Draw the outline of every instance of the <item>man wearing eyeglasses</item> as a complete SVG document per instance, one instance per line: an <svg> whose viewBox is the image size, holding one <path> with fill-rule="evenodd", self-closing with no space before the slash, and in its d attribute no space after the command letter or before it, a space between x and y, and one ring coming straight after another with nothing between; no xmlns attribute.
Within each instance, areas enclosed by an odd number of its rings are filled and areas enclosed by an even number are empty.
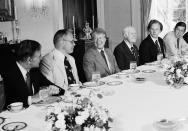
<svg viewBox="0 0 188 131"><path fill-rule="evenodd" d="M68 54L72 53L75 45L73 35L71 30L67 29L62 29L64 30L59 30L55 33L53 41L54 45L55 48L49 53L43 57L41 62L40 65L41 72L52 82L57 85L64 89L66 91L69 85L72 84L79 83L79 80L74 58ZM58 93L58 88L56 87L52 87L54 88L54 92Z"/></svg>
<svg viewBox="0 0 188 131"><path fill-rule="evenodd" d="M166 47L166 56L168 57L180 55L185 54L188 50L188 46L187 44L183 38L183 34L185 33L186 29L186 24L183 22L178 22L175 26L174 31L172 31L166 34L166 35L163 40L164 40Z"/></svg>

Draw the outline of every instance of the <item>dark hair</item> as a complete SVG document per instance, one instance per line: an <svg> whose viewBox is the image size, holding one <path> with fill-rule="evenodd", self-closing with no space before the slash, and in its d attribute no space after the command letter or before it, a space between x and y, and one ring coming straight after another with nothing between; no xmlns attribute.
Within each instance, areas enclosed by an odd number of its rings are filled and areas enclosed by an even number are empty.
<svg viewBox="0 0 188 131"><path fill-rule="evenodd" d="M40 43L36 42L38 41L30 40L24 40L20 42L19 47L16 54L17 56L17 60L20 61L24 61L29 57L33 57L33 56L36 51L40 51L41 50L41 46Z"/></svg>
<svg viewBox="0 0 188 131"><path fill-rule="evenodd" d="M163 26L162 23L157 20L153 19L155 20L151 20L148 25L147 28L148 32L149 31L152 25L157 23L161 26L160 27L161 32L163 30Z"/></svg>
<svg viewBox="0 0 188 131"><path fill-rule="evenodd" d="M92 33L92 38L95 39L96 35L99 34L104 34L106 38L107 36L106 31L104 29L100 28L95 28Z"/></svg>
<svg viewBox="0 0 188 131"><path fill-rule="evenodd" d="M174 27L175 30L178 26L185 27L185 31L186 29L186 24L183 22L179 22L175 25L175 29Z"/></svg>
<svg viewBox="0 0 188 131"><path fill-rule="evenodd" d="M59 40L61 38L69 34L72 34L72 30L70 29L61 29L63 30L58 30L55 34L53 40L54 45L56 45L56 44Z"/></svg>

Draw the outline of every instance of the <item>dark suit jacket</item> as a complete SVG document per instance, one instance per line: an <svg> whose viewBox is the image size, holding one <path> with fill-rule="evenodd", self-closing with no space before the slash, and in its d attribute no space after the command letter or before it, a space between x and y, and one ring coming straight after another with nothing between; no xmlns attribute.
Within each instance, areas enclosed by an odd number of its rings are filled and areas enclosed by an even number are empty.
<svg viewBox="0 0 188 131"><path fill-rule="evenodd" d="M131 51L127 45L123 40L115 49L114 51L114 55L116 59L118 65L121 70L125 70L130 68L130 61L137 61L137 65L139 65L139 60L138 49L134 44L133 46L135 50L136 57L133 55Z"/></svg>
<svg viewBox="0 0 188 131"><path fill-rule="evenodd" d="M150 35L148 35L141 43L139 48L139 52L140 62L141 65L146 63L156 61L157 59L157 47L153 41ZM158 40L161 48L161 50L163 54L163 58L165 58L165 47L163 39L162 40L159 36Z"/></svg>
<svg viewBox="0 0 188 131"><path fill-rule="evenodd" d="M6 98L4 109L6 109L7 105L8 105L13 102L17 102L19 101L24 103L24 107L27 107L28 105L28 96L29 96L26 83L20 70L16 63L16 56L15 52L19 46L20 45L17 45L18 47L15 46L2 44L1 46L0 44L0 62L1 60L0 69L0 74L2 75L4 84L4 95ZM39 87L52 85L54 84L47 79L46 79L39 70L38 68L34 68L30 70L30 72L31 82L34 88L34 94L35 94L39 91ZM65 92L63 91L62 91L63 93Z"/></svg>
<svg viewBox="0 0 188 131"><path fill-rule="evenodd" d="M186 32L183 37L183 38L188 44L188 32Z"/></svg>
<svg viewBox="0 0 188 131"><path fill-rule="evenodd" d="M92 77L92 73L97 71L100 72L101 77L103 77L119 72L119 68L118 67L114 56L110 49L105 48L105 52L108 58L109 62L111 66L111 70L110 71L104 59L101 55L100 53L95 46L93 47L88 49L85 54L83 60L83 69L84 69L87 81L90 81Z"/></svg>

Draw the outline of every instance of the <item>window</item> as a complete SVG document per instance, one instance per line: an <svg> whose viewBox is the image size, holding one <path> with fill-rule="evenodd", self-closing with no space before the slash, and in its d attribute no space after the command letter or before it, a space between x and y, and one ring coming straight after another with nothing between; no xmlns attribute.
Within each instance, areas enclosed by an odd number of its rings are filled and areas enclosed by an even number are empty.
<svg viewBox="0 0 188 131"><path fill-rule="evenodd" d="M188 0L152 0L150 13L149 18L149 20L153 19L157 19L158 20L162 23L164 28L163 29L162 33L159 35L162 37L164 37L165 34L174 29L174 27L177 22L182 21L188 24L188 18L187 20L188 12L187 14L188 4Z"/></svg>

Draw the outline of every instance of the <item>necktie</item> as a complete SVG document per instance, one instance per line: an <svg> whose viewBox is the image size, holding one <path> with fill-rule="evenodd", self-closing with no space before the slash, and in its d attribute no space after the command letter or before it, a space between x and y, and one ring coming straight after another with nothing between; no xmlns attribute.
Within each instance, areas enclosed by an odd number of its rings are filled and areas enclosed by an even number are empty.
<svg viewBox="0 0 188 131"><path fill-rule="evenodd" d="M157 40L156 39L155 44L157 48L157 53L162 53L161 50L160 46L159 45Z"/></svg>
<svg viewBox="0 0 188 131"><path fill-rule="evenodd" d="M177 49L179 49L179 43L180 39L178 37L177 39Z"/></svg>
<svg viewBox="0 0 188 131"><path fill-rule="evenodd" d="M30 73L28 72L27 71L26 78L26 82L28 89L28 93L30 96L33 95L32 86L30 77Z"/></svg>
<svg viewBox="0 0 188 131"><path fill-rule="evenodd" d="M108 66L107 61L103 50L101 50L100 54L101 52L101 55L105 61L105 62L108 68Z"/></svg>
<svg viewBox="0 0 188 131"><path fill-rule="evenodd" d="M72 73L72 68L68 60L67 61L67 57L65 57L64 62L66 72L67 76L68 83L69 85L72 84L76 83L76 82Z"/></svg>
<svg viewBox="0 0 188 131"><path fill-rule="evenodd" d="M131 51L135 58L136 59L137 59L136 52L134 48L135 47L131 47Z"/></svg>

